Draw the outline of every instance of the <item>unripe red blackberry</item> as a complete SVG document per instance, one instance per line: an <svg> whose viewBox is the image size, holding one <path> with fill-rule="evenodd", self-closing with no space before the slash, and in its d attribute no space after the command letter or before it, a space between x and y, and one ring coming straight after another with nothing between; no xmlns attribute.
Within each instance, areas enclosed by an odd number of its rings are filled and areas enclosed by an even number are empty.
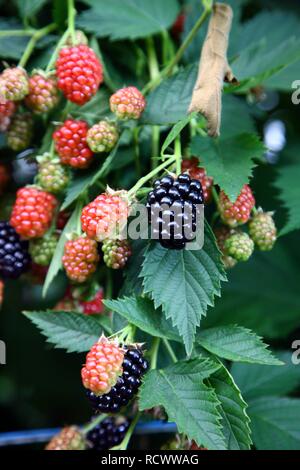
<svg viewBox="0 0 300 470"><path fill-rule="evenodd" d="M27 74L25 70L20 67L14 67L5 69L0 76L0 95L2 99L6 100L17 101L22 101L29 92L29 86Z"/></svg>
<svg viewBox="0 0 300 470"><path fill-rule="evenodd" d="M58 59L56 63L56 71L58 79L58 87L64 94L67 99L79 105L83 105L94 96L103 80L103 73L102 66L94 51L86 45L79 45L75 46L63 47L60 51Z"/></svg>
<svg viewBox="0 0 300 470"><path fill-rule="evenodd" d="M75 425L70 427L66 427L61 430L59 434L55 435L47 445L45 450L50 451L50 450L55 451L60 451L65 450L69 451L82 450L86 450L87 444L85 439L83 435L80 431Z"/></svg>
<svg viewBox="0 0 300 470"><path fill-rule="evenodd" d="M126 240L115 240L107 239L103 241L102 250L104 254L103 259L107 267L114 269L120 269L124 268L128 260L131 255L131 248L129 242Z"/></svg>
<svg viewBox="0 0 300 470"><path fill-rule="evenodd" d="M7 133L7 143L9 147L13 150L17 152L21 151L27 148L30 144L32 138L33 132L33 122L32 117L30 113L19 113L14 115L12 119L9 127Z"/></svg>
<svg viewBox="0 0 300 470"><path fill-rule="evenodd" d="M49 236L46 235L44 238L35 239L30 241L29 248L29 252L32 258L33 262L39 265L44 266L48 266L50 263L54 254L57 244L58 238L56 234L53 234Z"/></svg>
<svg viewBox="0 0 300 470"><path fill-rule="evenodd" d="M11 119L17 108L17 104L15 102L11 101L1 101L0 99L0 132L6 132L10 125L11 121Z"/></svg>
<svg viewBox="0 0 300 470"><path fill-rule="evenodd" d="M25 99L25 104L33 113L38 114L48 113L50 111L58 104L59 100L59 95L56 80L54 77L47 77L40 73L35 73L29 80L29 93Z"/></svg>
<svg viewBox="0 0 300 470"><path fill-rule="evenodd" d="M146 101L144 97L140 91L136 87L130 86L119 90L110 97L110 107L112 112L116 114L117 118L122 120L135 119L139 119L144 110L146 106Z"/></svg>
<svg viewBox="0 0 300 470"><path fill-rule="evenodd" d="M250 258L254 250L254 243L251 239L247 233L241 232L237 232L227 238L225 242L225 251L228 256L230 256L239 262L246 261Z"/></svg>
<svg viewBox="0 0 300 470"><path fill-rule="evenodd" d="M19 235L26 239L37 238L43 237L49 228L52 222L57 204L56 198L51 194L43 191L38 188L29 186L19 189L17 193L17 196L10 220L11 224Z"/></svg>
<svg viewBox="0 0 300 470"><path fill-rule="evenodd" d="M79 283L85 282L96 270L99 258L97 242L84 237L79 237L75 239L67 241L65 245L63 258L62 261L68 277L73 281Z"/></svg>
<svg viewBox="0 0 300 470"><path fill-rule="evenodd" d="M262 210L258 210L257 212L250 221L249 226L249 233L251 238L255 243L259 250L264 251L268 251L272 249L276 241L277 235L277 230L273 218L273 212L263 212Z"/></svg>
<svg viewBox="0 0 300 470"><path fill-rule="evenodd" d="M197 158L193 157L190 159L186 159L182 161L182 172L188 172L189 176L193 179L200 181L202 187L204 198L205 203L208 204L212 201L212 196L213 178L207 176L206 170L198 166L199 163Z"/></svg>
<svg viewBox="0 0 300 470"><path fill-rule="evenodd" d="M122 365L124 358L124 350L118 346L118 342L107 339L105 336L102 336L96 344L90 350L86 357L86 362L81 371L82 380L84 387L92 392L97 396L101 396L110 392L111 388L115 385L119 376L123 373Z"/></svg>
<svg viewBox="0 0 300 470"><path fill-rule="evenodd" d="M98 241L102 241L108 238L116 237L122 230L127 221L129 214L129 204L126 191L113 192L109 190L109 191L100 195L93 201L83 208L81 218L82 228L89 238L95 239Z"/></svg>
<svg viewBox="0 0 300 470"><path fill-rule="evenodd" d="M83 169L88 167L91 163L94 155L87 143L88 124L84 121L68 119L54 132L53 137L55 144L55 148L59 156L62 163L77 169Z"/></svg>
<svg viewBox="0 0 300 470"><path fill-rule="evenodd" d="M103 120L96 124L91 128L89 130L87 134L87 142L91 150L96 153L109 152L114 148L119 138L119 134L116 125L107 121Z"/></svg>
<svg viewBox="0 0 300 470"><path fill-rule="evenodd" d="M233 203L229 200L228 196L222 191L220 192L219 201L219 211L223 222L227 225L231 227L235 227L239 225L247 223L250 218L252 209L255 205L255 199L251 189L248 185L244 185L243 189L235 202Z"/></svg>
<svg viewBox="0 0 300 470"><path fill-rule="evenodd" d="M68 168L67 168L60 163L60 158L51 156L49 153L45 153L44 155L37 157L38 165L38 172L36 182L41 188L49 192L56 194L62 192L66 189L68 185L70 180L70 176Z"/></svg>
<svg viewBox="0 0 300 470"><path fill-rule="evenodd" d="M125 354L122 366L123 371L122 375L118 377L116 384L112 386L109 392L103 395L99 396L89 389L87 392L87 396L96 412L111 413L118 413L122 407L127 405L136 394L142 382L141 380L143 375L148 370L148 364L143 356L143 352L138 345L128 345L123 347Z"/></svg>
<svg viewBox="0 0 300 470"><path fill-rule="evenodd" d="M235 230L230 228L227 226L223 225L219 225L214 229L214 233L216 237L217 243L219 248L222 253L222 259L224 266L226 269L230 269L234 267L237 263L237 261L232 257L227 255L225 249L225 243L227 239L228 238L235 233Z"/></svg>

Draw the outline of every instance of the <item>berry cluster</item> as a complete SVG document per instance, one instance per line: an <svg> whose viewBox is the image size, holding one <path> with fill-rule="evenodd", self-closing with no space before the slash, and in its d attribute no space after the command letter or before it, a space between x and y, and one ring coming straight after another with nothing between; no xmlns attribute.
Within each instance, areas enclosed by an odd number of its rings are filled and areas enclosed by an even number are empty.
<svg viewBox="0 0 300 470"><path fill-rule="evenodd" d="M108 239L103 241L102 247L103 255L104 253L103 259L107 267L111 268L116 270L124 268L128 260L131 255L131 248L127 240L112 240Z"/></svg>
<svg viewBox="0 0 300 470"><path fill-rule="evenodd" d="M86 450L86 441L83 435L80 431L76 426L69 426L71 427L66 427L61 430L59 434L55 435L50 442L46 446L45 450L50 451L65 451Z"/></svg>
<svg viewBox="0 0 300 470"><path fill-rule="evenodd" d="M93 240L83 237L79 237L75 239L67 241L64 248L64 254L62 259L63 265L70 280L79 283L85 282L96 270L99 257L97 243Z"/></svg>
<svg viewBox="0 0 300 470"><path fill-rule="evenodd" d="M30 113L17 113L12 117L10 125L7 131L7 143L9 147L13 150L17 152L21 151L27 148L31 141L33 133L33 122L32 117Z"/></svg>
<svg viewBox="0 0 300 470"><path fill-rule="evenodd" d="M63 164L70 166L76 169L83 169L89 166L93 157L93 153L87 143L88 124L85 121L68 119L54 132L53 137L55 144L55 148Z"/></svg>
<svg viewBox="0 0 300 470"><path fill-rule="evenodd" d="M152 238L158 239L164 248L179 249L183 249L186 245L186 243L194 239L197 228L197 219L200 214L200 205L204 203L204 198L202 188L200 181L193 179L187 174L181 174L176 179L170 176L166 176L154 182L154 190L149 193L146 206L148 210L149 219L151 223L152 233Z"/></svg>
<svg viewBox="0 0 300 470"><path fill-rule="evenodd" d="M28 242L24 241L21 241L19 236L11 225L7 222L1 221L0 224L0 275L4 278L9 278L16 279L29 269L31 260L28 251Z"/></svg>
<svg viewBox="0 0 300 470"><path fill-rule="evenodd" d="M124 358L121 366L123 371L122 375L119 376L114 386L111 387L109 392L103 395L99 396L90 390L87 390L87 395L95 411L106 413L118 413L122 407L127 405L132 398L133 398L141 384L141 378L148 368L148 362L144 359L142 350L138 347L130 346L126 346Z"/></svg>
<svg viewBox="0 0 300 470"><path fill-rule="evenodd" d="M56 234L46 236L45 237L31 240L29 246L29 251L33 261L35 263L42 266L48 266L50 263L54 254L57 244L58 238Z"/></svg>
<svg viewBox="0 0 300 470"><path fill-rule="evenodd" d="M93 201L83 208L81 218L82 230L86 233L89 238L102 241L108 238L116 238L121 231L128 218L129 212L129 202L125 191L122 192L110 193L109 192L101 194Z"/></svg>
<svg viewBox="0 0 300 470"><path fill-rule="evenodd" d="M29 80L29 93L25 99L25 103L27 107L37 114L43 114L47 113L53 109L57 105L59 101L59 96L55 77L47 77L40 73L35 73Z"/></svg>
<svg viewBox="0 0 300 470"><path fill-rule="evenodd" d="M203 190L204 200L206 204L210 203L212 199L213 178L208 177L205 169L198 166L199 163L197 157L192 158L183 160L181 168L182 172L188 172L189 176L193 179L200 181Z"/></svg>
<svg viewBox="0 0 300 470"><path fill-rule="evenodd" d="M17 191L17 198L12 213L10 222L18 234L27 239L35 238L39 238L43 236L49 228L53 219L55 210L57 206L57 200L52 194L42 191L35 187L24 187Z"/></svg>
<svg viewBox="0 0 300 470"><path fill-rule="evenodd" d="M44 190L55 194L63 192L67 187L69 183L70 179L68 168L62 165L57 157L52 157L49 153L45 153L44 155L37 157L38 165L38 171L36 179L36 183Z"/></svg>
<svg viewBox="0 0 300 470"><path fill-rule="evenodd" d="M117 118L122 120L133 119L139 119L144 110L146 106L146 102L144 97L140 91L135 87L131 86L131 87L124 88L119 90L110 97L110 107L112 112L116 114Z"/></svg>
<svg viewBox="0 0 300 470"><path fill-rule="evenodd" d="M92 450L99 451L108 450L120 444L123 440L130 425L130 421L126 418L120 417L106 417L101 423L96 426L89 432L88 432L86 437L88 442L91 446Z"/></svg>
<svg viewBox="0 0 300 470"><path fill-rule="evenodd" d="M250 217L251 212L255 205L255 199L252 192L250 187L247 185L245 185L237 199L234 203L230 201L227 195L222 191L221 192L219 198L219 209L220 215L222 219L225 224L231 227L235 227L242 224L247 223Z"/></svg>

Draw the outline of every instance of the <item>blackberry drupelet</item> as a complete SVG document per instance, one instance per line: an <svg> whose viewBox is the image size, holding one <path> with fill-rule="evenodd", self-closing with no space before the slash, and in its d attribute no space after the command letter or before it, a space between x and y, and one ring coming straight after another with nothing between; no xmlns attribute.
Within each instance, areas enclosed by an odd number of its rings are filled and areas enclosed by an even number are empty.
<svg viewBox="0 0 300 470"><path fill-rule="evenodd" d="M101 451L110 449L120 444L123 440L130 425L130 421L125 417L107 417L99 424L92 430L86 435L88 442L92 445L92 450Z"/></svg>
<svg viewBox="0 0 300 470"><path fill-rule="evenodd" d="M19 236L14 229L8 222L0 221L0 275L6 278L16 279L29 269L31 260L28 251L28 241L21 241Z"/></svg>
<svg viewBox="0 0 300 470"><path fill-rule="evenodd" d="M154 182L154 188L148 195L146 207L147 207L149 220L152 232L152 238L157 239L163 247L171 249L185 249L186 243L194 239L197 229L197 217L200 213L199 205L204 204L204 197L201 182L195 179L191 179L188 174L183 173L176 179L170 176L165 176Z"/></svg>
<svg viewBox="0 0 300 470"><path fill-rule="evenodd" d="M118 378L117 383L111 388L110 392L101 396L98 396L89 390L87 390L87 396L91 403L95 411L106 413L118 413L122 407L127 405L132 398L133 398L141 384L141 378L148 368L148 362L144 359L142 349L129 347L125 353L124 360L122 364L123 371L122 375ZM125 345L123 349L127 349Z"/></svg>

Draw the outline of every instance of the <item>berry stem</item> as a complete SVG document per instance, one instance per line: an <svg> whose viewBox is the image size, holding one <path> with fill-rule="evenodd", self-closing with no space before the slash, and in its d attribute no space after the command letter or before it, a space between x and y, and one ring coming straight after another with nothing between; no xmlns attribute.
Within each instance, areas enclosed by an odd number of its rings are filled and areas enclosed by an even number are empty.
<svg viewBox="0 0 300 470"><path fill-rule="evenodd" d="M153 126L152 129L152 159L151 157L152 165L152 169L155 169L157 165L159 152L160 129L159 127L160 126Z"/></svg>
<svg viewBox="0 0 300 470"><path fill-rule="evenodd" d="M85 435L93 429L105 419L106 419L107 415L108 414L102 414L98 416L93 420L89 423L83 427L82 428L81 432Z"/></svg>
<svg viewBox="0 0 300 470"><path fill-rule="evenodd" d="M77 44L76 43L75 24L76 10L74 4L74 0L68 0L68 31L71 36L72 44L73 45Z"/></svg>
<svg viewBox="0 0 300 470"><path fill-rule="evenodd" d="M147 49L148 60L149 70L151 80L154 80L160 76L159 66L156 53L155 48L154 42L152 37L148 37L146 41Z"/></svg>
<svg viewBox="0 0 300 470"><path fill-rule="evenodd" d="M25 67L36 45L36 44L40 39L56 29L56 27L57 27L55 23L52 23L47 26L41 29L35 31L28 43L18 65L21 67Z"/></svg>
<svg viewBox="0 0 300 470"><path fill-rule="evenodd" d="M50 72L54 66L60 50L63 45L65 44L68 37L70 33L68 29L67 29L57 44L57 45L51 57L47 67L46 69L46 73Z"/></svg>
<svg viewBox="0 0 300 470"><path fill-rule="evenodd" d="M29 36L33 36L37 31L36 29L32 29L28 28L30 29L18 30L10 30L0 31L0 38L7 37L15 36L16 37Z"/></svg>
<svg viewBox="0 0 300 470"><path fill-rule="evenodd" d="M156 369L157 365L157 360L160 343L160 338L156 337L153 340L153 341L150 353L151 359L150 369Z"/></svg>
<svg viewBox="0 0 300 470"><path fill-rule="evenodd" d="M219 207L219 197L216 190L214 186L212 186L212 195L214 200L217 207L218 209Z"/></svg>
<svg viewBox="0 0 300 470"><path fill-rule="evenodd" d="M163 337L163 342L173 362L176 363L178 362L178 360L176 356L168 339L164 338Z"/></svg>
<svg viewBox="0 0 300 470"><path fill-rule="evenodd" d="M139 189L143 187L145 183L146 183L151 179L158 173L170 165L175 162L176 158L175 156L170 157L170 158L154 169L149 173L145 176L140 179L129 191L128 194L129 196L133 196Z"/></svg>
<svg viewBox="0 0 300 470"><path fill-rule="evenodd" d="M127 450L128 445L137 424L142 413L138 412L132 422L128 430L124 439L120 445L112 448L111 450Z"/></svg>
<svg viewBox="0 0 300 470"><path fill-rule="evenodd" d="M211 7L206 6L202 14L182 44L173 58L168 65L164 68L160 74L160 76L151 81L145 86L143 90L143 94L147 93L152 89L159 85L162 79L166 78L172 74L174 67L178 64L187 48L191 43L195 37L203 23L205 22L211 11Z"/></svg>
<svg viewBox="0 0 300 470"><path fill-rule="evenodd" d="M175 145L174 149L176 160L176 173L178 176L181 172L182 155L181 144L180 135L178 135L175 140Z"/></svg>
<svg viewBox="0 0 300 470"><path fill-rule="evenodd" d="M141 168L140 158L139 139L139 133L140 129L139 127L135 127L133 131L134 152L135 158L135 162L137 177L140 178L142 173Z"/></svg>

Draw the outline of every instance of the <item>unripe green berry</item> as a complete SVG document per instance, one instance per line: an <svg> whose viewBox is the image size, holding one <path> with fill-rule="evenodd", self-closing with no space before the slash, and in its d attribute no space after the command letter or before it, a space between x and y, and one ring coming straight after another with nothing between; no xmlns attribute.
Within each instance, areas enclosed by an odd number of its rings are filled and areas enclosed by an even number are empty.
<svg viewBox="0 0 300 470"><path fill-rule="evenodd" d="M257 246L261 251L268 251L272 249L276 241L277 236L277 232L273 217L271 212L264 212L260 209L253 217L249 223L249 233L251 238Z"/></svg>
<svg viewBox="0 0 300 470"><path fill-rule="evenodd" d="M104 254L103 260L108 267L114 269L122 269L126 264L128 260L131 255L131 249L129 244L127 240L113 240L107 239L103 241L102 250Z"/></svg>
<svg viewBox="0 0 300 470"><path fill-rule="evenodd" d="M37 184L47 191L56 194L64 191L67 187L69 183L70 179L69 169L61 164L59 157L52 157L48 152L43 155L37 158L38 164Z"/></svg>
<svg viewBox="0 0 300 470"><path fill-rule="evenodd" d="M43 266L48 266L50 263L54 254L57 244L58 238L56 234L52 234L52 235L41 238L31 240L29 246L29 251L33 261L37 264Z"/></svg>
<svg viewBox="0 0 300 470"><path fill-rule="evenodd" d="M27 148L30 144L33 132L33 122L32 117L30 113L19 113L14 115L12 119L11 123L7 132L7 144L12 150L17 151L21 151Z"/></svg>
<svg viewBox="0 0 300 470"><path fill-rule="evenodd" d="M254 250L254 243L251 239L247 233L240 232L232 235L225 241L225 251L227 255L232 257L237 261L247 261L251 256Z"/></svg>
<svg viewBox="0 0 300 470"><path fill-rule="evenodd" d="M107 121L101 121L90 128L87 134L87 142L91 150L96 153L109 152L114 148L118 140L119 136L118 131L116 125Z"/></svg>

